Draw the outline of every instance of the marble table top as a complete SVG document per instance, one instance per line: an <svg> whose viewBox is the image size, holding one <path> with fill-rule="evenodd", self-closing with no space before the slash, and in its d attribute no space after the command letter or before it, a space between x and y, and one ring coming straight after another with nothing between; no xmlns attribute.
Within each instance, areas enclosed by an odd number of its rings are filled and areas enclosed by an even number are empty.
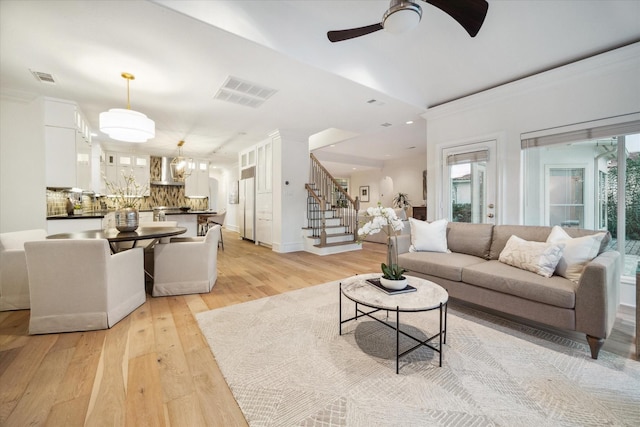
<svg viewBox="0 0 640 427"><path fill-rule="evenodd" d="M416 288L416 292L410 292L393 295L389 295L369 283L365 280L381 277L382 273L374 273L354 276L341 281L341 291L346 297L355 302L374 308L397 311L425 311L437 308L448 301L448 294L446 290L440 286L430 281L416 277L405 275L410 285Z"/></svg>

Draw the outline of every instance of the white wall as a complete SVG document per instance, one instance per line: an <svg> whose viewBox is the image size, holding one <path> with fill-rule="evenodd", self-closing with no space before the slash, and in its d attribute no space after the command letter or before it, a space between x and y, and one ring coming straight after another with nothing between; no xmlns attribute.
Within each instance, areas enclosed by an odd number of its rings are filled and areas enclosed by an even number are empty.
<svg viewBox="0 0 640 427"><path fill-rule="evenodd" d="M41 101L13 99L3 96L0 101L0 232L7 232L38 228L46 230L46 195L44 141L43 106Z"/></svg>
<svg viewBox="0 0 640 427"><path fill-rule="evenodd" d="M440 208L442 183L439 148L495 138L498 144L499 190L498 223L522 223L523 192L527 189L522 185L520 161L521 157L520 136L523 133L612 117L640 111L640 42L629 46L534 76L430 109L424 115L427 125L428 206L435 208L428 210L428 219L434 220Z"/></svg>
<svg viewBox="0 0 640 427"><path fill-rule="evenodd" d="M361 211L365 211L368 207L377 206L378 202L387 207L391 207L393 198L398 192L407 193L412 205L417 206L423 205L422 173L426 168L426 157L423 155L418 155L405 158L386 161L382 169L376 169L353 173L350 178L349 184L352 197L359 195L359 186L369 186L370 194L370 201L361 203ZM388 175L393 180L393 188L390 194L383 194L381 187L381 180Z"/></svg>

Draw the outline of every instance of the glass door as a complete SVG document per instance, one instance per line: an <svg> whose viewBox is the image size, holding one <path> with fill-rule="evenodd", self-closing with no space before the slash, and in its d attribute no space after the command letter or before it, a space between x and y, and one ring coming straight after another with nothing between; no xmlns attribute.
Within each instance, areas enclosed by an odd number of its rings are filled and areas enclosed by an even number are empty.
<svg viewBox="0 0 640 427"><path fill-rule="evenodd" d="M496 223L496 210L495 206L496 194L496 140L442 149L443 161L443 201L444 215L449 221L456 222L479 223Z"/></svg>

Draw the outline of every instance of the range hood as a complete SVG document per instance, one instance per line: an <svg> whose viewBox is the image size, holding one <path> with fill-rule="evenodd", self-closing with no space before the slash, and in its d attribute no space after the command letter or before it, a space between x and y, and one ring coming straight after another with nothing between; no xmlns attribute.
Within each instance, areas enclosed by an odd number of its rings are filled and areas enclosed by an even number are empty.
<svg viewBox="0 0 640 427"><path fill-rule="evenodd" d="M151 185L178 186L184 186L184 181L177 181L172 178L170 165L173 158L167 157L151 157Z"/></svg>

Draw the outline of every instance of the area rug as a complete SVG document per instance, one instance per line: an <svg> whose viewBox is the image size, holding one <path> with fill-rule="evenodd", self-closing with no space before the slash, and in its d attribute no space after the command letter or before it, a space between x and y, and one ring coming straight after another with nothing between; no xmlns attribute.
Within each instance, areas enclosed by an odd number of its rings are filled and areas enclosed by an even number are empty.
<svg viewBox="0 0 640 427"><path fill-rule="evenodd" d="M640 363L602 350L597 361L591 359L587 345L464 307L449 308L447 343L444 347L443 367L438 367L438 353L423 347L401 359L399 375L395 370L395 332L375 321L365 318L343 325L343 335L339 335L339 282L332 282L279 295L197 314L197 319L224 376L249 424L255 426L417 426L444 425L467 426L640 426ZM413 313L400 316L402 328L413 334L432 335L437 326L437 313ZM354 307L343 297L344 317L353 315ZM401 342L401 349L414 345L408 339Z"/></svg>

